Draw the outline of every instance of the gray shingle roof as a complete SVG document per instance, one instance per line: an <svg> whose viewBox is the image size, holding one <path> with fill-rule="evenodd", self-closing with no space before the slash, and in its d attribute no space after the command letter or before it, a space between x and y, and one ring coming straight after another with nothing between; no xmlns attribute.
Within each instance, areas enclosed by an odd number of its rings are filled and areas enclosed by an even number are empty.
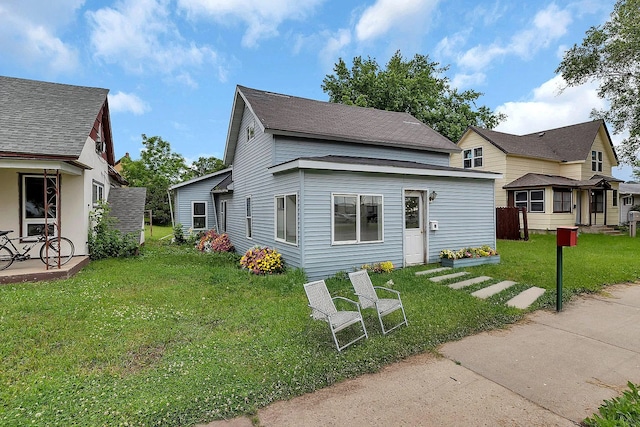
<svg viewBox="0 0 640 427"><path fill-rule="evenodd" d="M640 184L636 183L621 183L619 186L619 193L622 194L640 194Z"/></svg>
<svg viewBox="0 0 640 427"><path fill-rule="evenodd" d="M602 120L597 120L548 130L544 130L520 136L472 126L470 128L490 142L506 154L516 155L560 161L581 161L591 157L590 151L600 126L604 126L606 132L606 126ZM615 155L615 150L611 146Z"/></svg>
<svg viewBox="0 0 640 427"><path fill-rule="evenodd" d="M443 152L458 152L459 150L455 144L409 114L405 113L380 110L320 101L279 94L238 86L238 90L246 100L266 131L270 133L349 142L389 145L421 150L431 150Z"/></svg>
<svg viewBox="0 0 640 427"><path fill-rule="evenodd" d="M361 157L329 155L328 156L312 157L304 157L299 160L311 160L323 162L357 165L388 166L412 169L435 170L454 172L462 172L467 173L472 172L468 169L421 163L417 162L398 160ZM479 171L473 170L474 173L486 174L488 176L496 174L494 172L486 171Z"/></svg>
<svg viewBox="0 0 640 427"><path fill-rule="evenodd" d="M146 188L140 187L123 187L119 188L111 188L107 199L111 209L111 216L117 219L114 227L123 233L140 232L143 224L146 193Z"/></svg>
<svg viewBox="0 0 640 427"><path fill-rule="evenodd" d="M39 155L75 158L79 157L96 119L107 98L108 89L93 88L29 80L0 76L0 156L4 153L15 153L29 155Z"/></svg>
<svg viewBox="0 0 640 427"><path fill-rule="evenodd" d="M577 188L592 188L601 186L611 182L620 182L618 179L601 175L594 175L591 179L582 181L569 178L563 176L539 174L537 173L528 173L502 187L505 189L517 189L522 188L545 187L551 186Z"/></svg>

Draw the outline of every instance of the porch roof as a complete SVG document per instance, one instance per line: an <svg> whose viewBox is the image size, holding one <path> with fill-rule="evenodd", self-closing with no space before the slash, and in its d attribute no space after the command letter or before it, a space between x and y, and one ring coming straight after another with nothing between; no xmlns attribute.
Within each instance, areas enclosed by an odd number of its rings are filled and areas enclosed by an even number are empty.
<svg viewBox="0 0 640 427"><path fill-rule="evenodd" d="M32 170L41 172L43 170L57 170L63 173L73 175L81 175L83 170L89 170L93 168L74 159L55 157L0 157L0 169L9 169Z"/></svg>
<svg viewBox="0 0 640 427"><path fill-rule="evenodd" d="M582 189L610 188L610 182L622 182L621 180L611 177L600 175L594 175L590 180L577 180L563 176L529 173L503 186L503 189L519 189L537 187L548 187L552 186Z"/></svg>

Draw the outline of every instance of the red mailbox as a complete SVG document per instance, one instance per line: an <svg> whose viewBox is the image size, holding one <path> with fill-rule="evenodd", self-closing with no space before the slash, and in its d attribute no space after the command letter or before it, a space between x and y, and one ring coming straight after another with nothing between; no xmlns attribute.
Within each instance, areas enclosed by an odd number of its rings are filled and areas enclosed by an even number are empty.
<svg viewBox="0 0 640 427"><path fill-rule="evenodd" d="M557 227L557 247L570 246L576 246L577 244L578 227Z"/></svg>

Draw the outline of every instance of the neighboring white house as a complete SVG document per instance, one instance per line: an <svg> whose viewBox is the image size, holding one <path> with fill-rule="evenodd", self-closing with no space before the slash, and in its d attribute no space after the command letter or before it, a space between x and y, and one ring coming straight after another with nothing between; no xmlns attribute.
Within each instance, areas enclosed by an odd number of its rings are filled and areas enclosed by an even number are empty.
<svg viewBox="0 0 640 427"><path fill-rule="evenodd" d="M396 267L439 261L439 250L484 245L495 247L494 181L500 174L449 167L449 154L460 151L456 145L407 113L400 113L311 100L238 86L234 98L224 158L228 169L174 186L176 221L181 223L185 230L214 229L228 233L238 252L242 253L256 245L274 247L281 252L289 266L303 268L310 279L326 277L340 271L350 271L363 264L391 260Z"/></svg>
<svg viewBox="0 0 640 427"><path fill-rule="evenodd" d="M619 183L619 195L620 217L620 223L628 223L628 213L633 206L640 205L640 184L636 183Z"/></svg>
<svg viewBox="0 0 640 427"><path fill-rule="evenodd" d="M52 233L59 233L73 241L76 255L88 255L87 239L89 227L89 213L99 200L110 200L110 189L127 183L114 169L114 153L107 96L107 89L66 85L0 76L0 201L0 230L14 230L11 236L27 240L48 225Z"/></svg>

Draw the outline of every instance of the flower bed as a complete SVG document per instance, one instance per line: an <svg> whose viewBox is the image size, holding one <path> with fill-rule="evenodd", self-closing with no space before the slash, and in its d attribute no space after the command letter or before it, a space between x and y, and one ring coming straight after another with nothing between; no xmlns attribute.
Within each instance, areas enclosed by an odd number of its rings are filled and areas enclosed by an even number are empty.
<svg viewBox="0 0 640 427"><path fill-rule="evenodd" d="M455 268L472 266L486 264L495 264L500 262L500 257L497 251L486 245L478 248L463 248L457 251L447 250L440 251L441 263L442 266Z"/></svg>
<svg viewBox="0 0 640 427"><path fill-rule="evenodd" d="M258 247L260 246L249 249L243 256L240 261L240 265L255 274L276 274L284 272L284 263L281 255L277 250L266 247Z"/></svg>
<svg viewBox="0 0 640 427"><path fill-rule="evenodd" d="M196 247L199 250L205 252L234 252L234 247L231 243L228 234L224 233L222 234L218 234L213 230L209 230L200 237L197 242Z"/></svg>

